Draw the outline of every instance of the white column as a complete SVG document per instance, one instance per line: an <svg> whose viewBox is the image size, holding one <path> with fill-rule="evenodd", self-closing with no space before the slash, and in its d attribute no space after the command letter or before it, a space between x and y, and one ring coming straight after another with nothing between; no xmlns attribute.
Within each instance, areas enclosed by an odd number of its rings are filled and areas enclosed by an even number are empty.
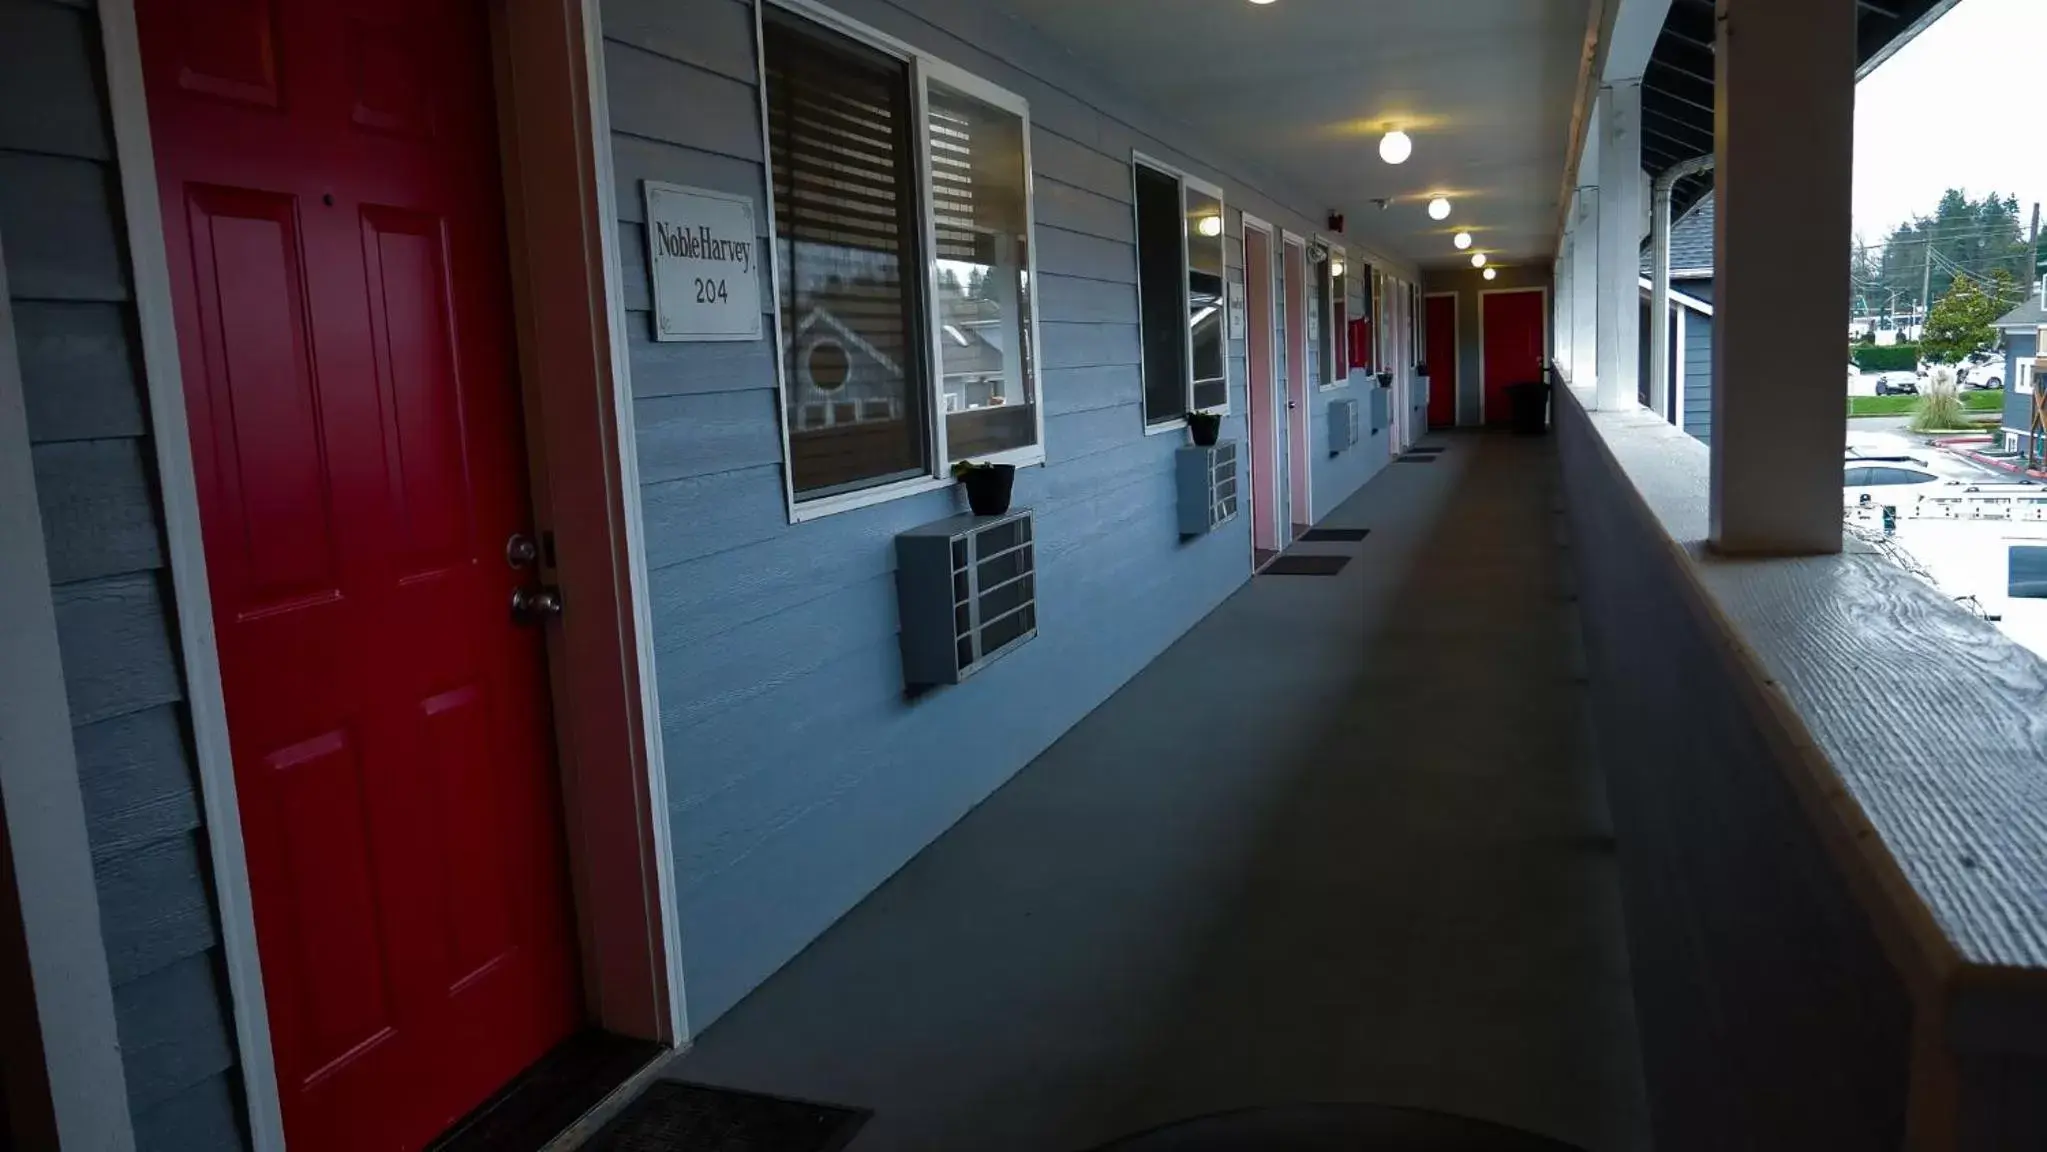
<svg viewBox="0 0 2047 1152"><path fill-rule="evenodd" d="M1837 552L1841 545L1842 511L1839 483L1845 432L1841 395L1841 317L1848 315L1857 0L1717 0L1716 282L1711 461L1711 544L1735 554L1816 554Z"/></svg>
<svg viewBox="0 0 2047 1152"><path fill-rule="evenodd" d="M1641 163L1641 91L1639 79L1620 81L1602 90L1600 102L1601 146L1599 160L1600 199L1598 321L1598 385L1596 406L1603 409L1636 407L1639 382L1639 270L1643 195Z"/></svg>
<svg viewBox="0 0 2047 1152"><path fill-rule="evenodd" d="M1650 251L1651 255L1650 350L1650 407L1659 416L1668 417L1672 385L1670 377L1670 241L1673 187L1662 178L1652 184Z"/></svg>
<svg viewBox="0 0 2047 1152"><path fill-rule="evenodd" d="M1574 303L1571 280L1573 271L1572 254L1576 241L1575 235L1567 229L1563 237L1552 273L1552 330L1555 344L1554 361L1575 379L1572 355L1573 328L1571 310Z"/></svg>
<svg viewBox="0 0 2047 1152"><path fill-rule="evenodd" d="M1576 197L1572 287L1574 298L1572 317L1574 325L1572 375L1574 387L1582 390L1594 387L1598 378L1597 299L1598 280L1599 188L1590 185L1578 188Z"/></svg>

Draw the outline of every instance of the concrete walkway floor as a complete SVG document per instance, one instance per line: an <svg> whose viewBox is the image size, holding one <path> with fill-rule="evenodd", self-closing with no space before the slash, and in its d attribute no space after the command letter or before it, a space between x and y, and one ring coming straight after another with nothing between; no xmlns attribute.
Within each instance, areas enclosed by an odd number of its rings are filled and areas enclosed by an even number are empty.
<svg viewBox="0 0 2047 1152"><path fill-rule="evenodd" d="M1336 578L1259 576L696 1041L669 1076L874 1109L852 1152L1071 1152L1165 1121L1248 1105L1306 1101L1369 1102L1430 1108L1499 1122L1603 1152L1649 1147L1615 862L1601 781L1587 746L1574 619L1566 599L1552 442L1478 433L1432 438L1449 448L1435 464L1393 464L1323 522L1372 530L1365 542L1298 546L1355 556Z"/></svg>

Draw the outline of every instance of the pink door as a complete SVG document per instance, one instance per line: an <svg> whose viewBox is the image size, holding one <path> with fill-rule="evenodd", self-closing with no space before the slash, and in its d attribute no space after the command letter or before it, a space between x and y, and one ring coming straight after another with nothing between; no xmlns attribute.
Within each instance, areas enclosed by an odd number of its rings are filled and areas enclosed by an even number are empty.
<svg viewBox="0 0 2047 1152"><path fill-rule="evenodd" d="M1286 395L1291 414L1288 458L1297 462L1289 477L1291 514L1294 529L1289 538L1296 537L1312 524L1308 469L1313 458L1309 449L1310 403L1307 387L1309 352L1306 318L1307 298L1306 275L1306 253L1304 245L1290 242L1285 247L1285 316L1288 370Z"/></svg>
<svg viewBox="0 0 2047 1152"><path fill-rule="evenodd" d="M1278 493L1280 448L1287 424L1282 398L1275 384L1273 355L1271 237L1260 229L1244 228L1248 362L1247 403L1254 555L1276 553L1282 546Z"/></svg>

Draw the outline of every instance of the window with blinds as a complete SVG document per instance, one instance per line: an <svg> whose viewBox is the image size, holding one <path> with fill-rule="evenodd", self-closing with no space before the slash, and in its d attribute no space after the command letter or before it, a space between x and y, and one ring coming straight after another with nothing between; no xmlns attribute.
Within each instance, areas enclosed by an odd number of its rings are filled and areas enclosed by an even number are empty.
<svg viewBox="0 0 2047 1152"><path fill-rule="evenodd" d="M952 462L1037 450L1040 439L1032 308L1027 117L1021 101L889 41L864 39L849 21L830 24L767 4L762 9L762 58L779 277L783 388L791 490L799 504L942 474Z"/></svg>
<svg viewBox="0 0 2047 1152"><path fill-rule="evenodd" d="M798 501L930 474L928 356L917 281L922 269L913 92L909 64L772 6L763 8L762 39L779 279L790 480Z"/></svg>

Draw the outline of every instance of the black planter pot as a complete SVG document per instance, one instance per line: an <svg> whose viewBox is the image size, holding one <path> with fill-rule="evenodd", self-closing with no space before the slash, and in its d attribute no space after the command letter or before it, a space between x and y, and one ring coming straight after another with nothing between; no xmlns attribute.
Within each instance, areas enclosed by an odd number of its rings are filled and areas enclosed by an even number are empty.
<svg viewBox="0 0 2047 1152"><path fill-rule="evenodd" d="M1218 441L1222 423L1218 416L1205 419L1189 418L1188 427L1194 445L1205 447L1214 446Z"/></svg>
<svg viewBox="0 0 2047 1152"><path fill-rule="evenodd" d="M971 469L962 474L961 483L965 486L970 507L976 515L991 516L1004 514L1009 510L1015 473L1015 465L1000 464Z"/></svg>

